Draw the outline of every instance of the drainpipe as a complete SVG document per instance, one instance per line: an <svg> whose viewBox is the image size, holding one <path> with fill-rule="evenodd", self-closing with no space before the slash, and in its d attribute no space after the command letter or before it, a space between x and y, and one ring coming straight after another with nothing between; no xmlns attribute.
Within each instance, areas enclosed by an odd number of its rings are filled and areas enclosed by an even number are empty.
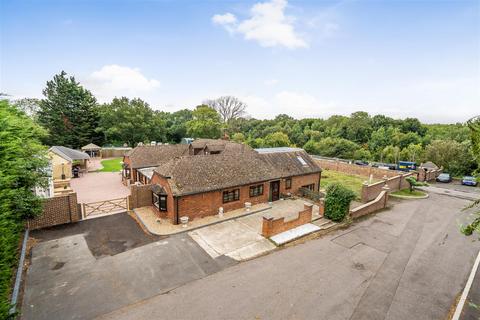
<svg viewBox="0 0 480 320"><path fill-rule="evenodd" d="M179 200L178 197L175 196L174 199L175 206L174 211L174 218L175 224L179 224L179 217L178 200Z"/></svg>

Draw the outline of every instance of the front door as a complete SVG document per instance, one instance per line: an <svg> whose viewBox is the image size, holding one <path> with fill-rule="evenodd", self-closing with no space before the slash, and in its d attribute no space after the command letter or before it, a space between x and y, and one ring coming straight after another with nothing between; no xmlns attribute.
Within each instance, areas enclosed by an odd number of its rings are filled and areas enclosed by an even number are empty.
<svg viewBox="0 0 480 320"><path fill-rule="evenodd" d="M272 181L270 184L271 201L274 201L279 200L280 196L280 181Z"/></svg>

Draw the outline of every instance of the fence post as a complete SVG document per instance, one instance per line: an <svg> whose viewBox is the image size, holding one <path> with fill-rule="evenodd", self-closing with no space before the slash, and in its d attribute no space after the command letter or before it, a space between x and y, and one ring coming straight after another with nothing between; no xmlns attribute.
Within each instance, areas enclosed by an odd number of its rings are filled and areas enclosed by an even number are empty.
<svg viewBox="0 0 480 320"><path fill-rule="evenodd" d="M82 219L83 221L86 217L85 204L85 203L82 203Z"/></svg>

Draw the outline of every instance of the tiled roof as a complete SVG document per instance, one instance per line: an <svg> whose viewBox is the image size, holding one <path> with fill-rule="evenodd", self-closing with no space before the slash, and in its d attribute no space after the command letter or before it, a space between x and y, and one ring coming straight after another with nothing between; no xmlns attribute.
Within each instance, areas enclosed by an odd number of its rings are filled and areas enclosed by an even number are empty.
<svg viewBox="0 0 480 320"><path fill-rule="evenodd" d="M84 152L62 146L54 146L49 149L52 152L69 161L80 160L90 159L90 156Z"/></svg>
<svg viewBox="0 0 480 320"><path fill-rule="evenodd" d="M135 169L148 167L157 166L173 158L188 154L189 145L185 144L178 144L174 145L158 145L152 146L148 145L142 146L138 146L131 150L126 156L128 156L131 162L131 168Z"/></svg>
<svg viewBox="0 0 480 320"><path fill-rule="evenodd" d="M175 158L163 164L155 169L156 173L164 177L170 178L169 183L174 194L179 195L198 193L222 189L291 176L305 174L320 172L321 171L317 164L310 158L305 151L298 152L278 153L265 155L254 152L247 152L236 154L204 155L184 156ZM301 156L306 165L304 165L297 157Z"/></svg>

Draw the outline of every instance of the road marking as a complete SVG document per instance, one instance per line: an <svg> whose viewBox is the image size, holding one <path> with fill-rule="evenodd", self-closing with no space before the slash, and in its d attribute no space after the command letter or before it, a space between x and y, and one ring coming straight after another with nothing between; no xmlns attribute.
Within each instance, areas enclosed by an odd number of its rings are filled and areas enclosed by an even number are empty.
<svg viewBox="0 0 480 320"><path fill-rule="evenodd" d="M476 259L471 271L470 275L464 289L461 297L458 304L457 305L455 312L452 318L452 320L458 320L460 316L467 298L468 294L470 290L477 270L480 263L480 250L479 252Z"/></svg>

